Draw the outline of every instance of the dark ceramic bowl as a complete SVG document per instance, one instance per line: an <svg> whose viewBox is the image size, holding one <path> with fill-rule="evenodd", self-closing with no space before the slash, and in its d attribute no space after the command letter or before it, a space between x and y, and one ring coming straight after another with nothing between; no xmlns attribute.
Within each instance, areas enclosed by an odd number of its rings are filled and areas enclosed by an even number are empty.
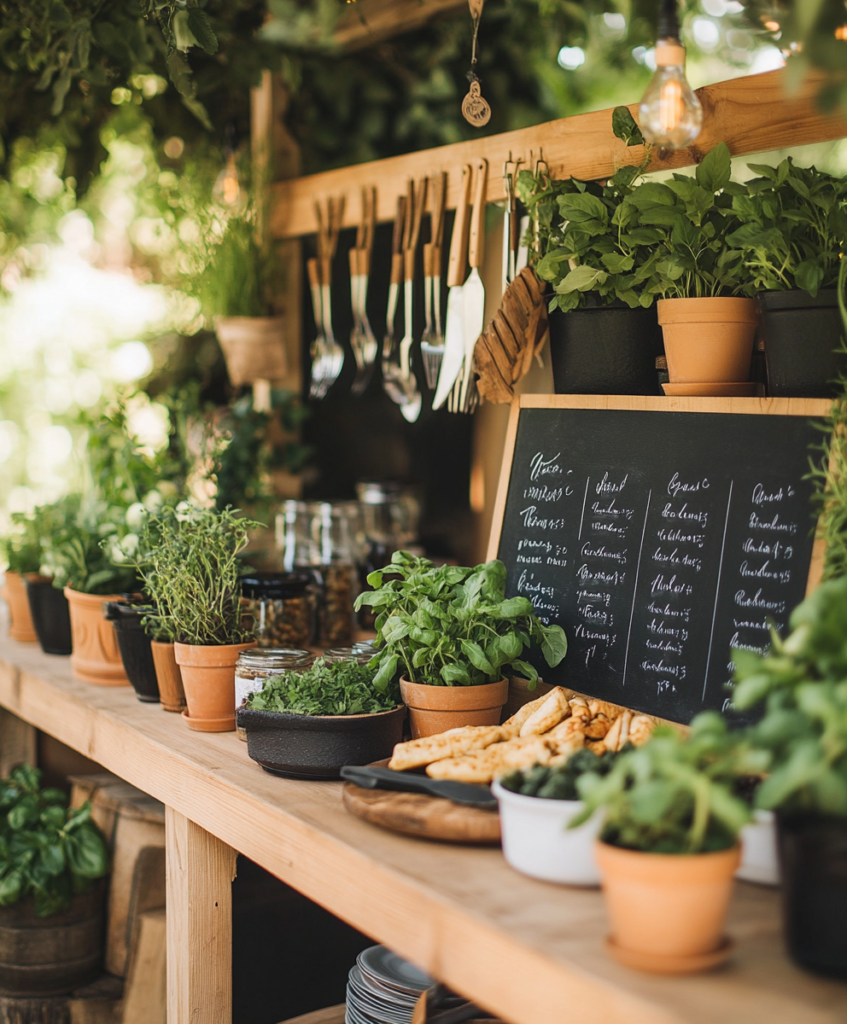
<svg viewBox="0 0 847 1024"><path fill-rule="evenodd" d="M237 726L246 730L249 756L270 773L286 777L315 780L340 779L340 768L345 765L365 765L391 756L394 746L402 740L406 708L401 705L394 709L380 713L345 716L311 716L260 711L242 707L237 710Z"/></svg>

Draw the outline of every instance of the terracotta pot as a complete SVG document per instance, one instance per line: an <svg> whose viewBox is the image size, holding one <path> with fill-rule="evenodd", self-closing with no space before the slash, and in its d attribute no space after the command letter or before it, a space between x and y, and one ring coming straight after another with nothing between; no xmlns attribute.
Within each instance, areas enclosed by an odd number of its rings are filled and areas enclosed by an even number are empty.
<svg viewBox="0 0 847 1024"><path fill-rule="evenodd" d="M664 299L658 301L658 319L662 327L670 383L686 383L744 382L749 379L753 348L758 322L758 309L755 299L728 297Z"/></svg>
<svg viewBox="0 0 847 1024"><path fill-rule="evenodd" d="M243 644L208 646L197 646L178 643L173 644L175 659L181 670L181 676L188 708L182 713L192 730L208 732L235 731L235 666L241 651L255 646L255 641Z"/></svg>
<svg viewBox="0 0 847 1024"><path fill-rule="evenodd" d="M499 725L503 706L507 701L509 685L506 678L494 683L471 686L440 686L415 683L401 677L400 683L402 699L409 708L412 737L428 736L466 725Z"/></svg>
<svg viewBox="0 0 847 1024"><path fill-rule="evenodd" d="M79 680L97 685L112 686L130 685L124 670L115 632L112 622L103 617L103 602L120 601L120 595L97 595L82 593L66 587L64 593L69 603L73 649L70 659L74 675Z"/></svg>
<svg viewBox="0 0 847 1024"><path fill-rule="evenodd" d="M733 876L741 857L740 846L714 853L684 855L648 853L619 848L598 840L595 852L612 929L612 949L638 956L644 959L638 966L663 972L673 972L686 969L697 970L712 966L710 956L727 947L723 929L733 884Z"/></svg>
<svg viewBox="0 0 847 1024"><path fill-rule="evenodd" d="M180 668L176 661L174 651L174 643L151 641L151 647L159 690L161 703L163 710L171 712L182 712L186 707L186 700L182 680Z"/></svg>
<svg viewBox="0 0 847 1024"><path fill-rule="evenodd" d="M32 618L24 579L20 574L7 571L5 575L5 584L2 594L8 603L10 615L10 625L9 634L11 638L21 642L38 642Z"/></svg>
<svg viewBox="0 0 847 1024"><path fill-rule="evenodd" d="M252 383L259 379L274 381L285 377L288 367L283 317L215 317L215 330L225 357L229 378L234 386Z"/></svg>

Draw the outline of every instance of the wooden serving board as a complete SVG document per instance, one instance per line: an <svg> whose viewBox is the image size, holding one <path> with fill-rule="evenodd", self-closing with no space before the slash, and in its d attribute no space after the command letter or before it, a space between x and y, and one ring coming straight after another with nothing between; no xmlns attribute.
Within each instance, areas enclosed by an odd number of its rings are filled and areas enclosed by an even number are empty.
<svg viewBox="0 0 847 1024"><path fill-rule="evenodd" d="M430 840L479 845L500 845L500 829L499 814L495 811L455 804L451 801L422 794L363 788L346 781L342 791L343 804L350 813L370 823L395 832Z"/></svg>

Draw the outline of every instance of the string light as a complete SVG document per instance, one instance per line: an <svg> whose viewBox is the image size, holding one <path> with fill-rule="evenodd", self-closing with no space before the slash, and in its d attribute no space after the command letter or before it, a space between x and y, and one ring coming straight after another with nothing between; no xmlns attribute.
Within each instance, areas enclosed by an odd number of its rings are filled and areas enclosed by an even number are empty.
<svg viewBox="0 0 847 1024"><path fill-rule="evenodd" d="M662 0L657 43L655 50L656 70L640 104L640 127L646 140L664 149L681 149L689 145L700 134L703 118L702 106L685 78L685 50L681 42L676 0Z"/></svg>

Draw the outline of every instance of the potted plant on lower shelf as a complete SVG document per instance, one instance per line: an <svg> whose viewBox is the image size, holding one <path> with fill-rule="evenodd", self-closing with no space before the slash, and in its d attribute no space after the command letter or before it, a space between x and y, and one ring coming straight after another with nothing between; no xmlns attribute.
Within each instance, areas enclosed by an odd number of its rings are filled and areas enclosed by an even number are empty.
<svg viewBox="0 0 847 1024"><path fill-rule="evenodd" d="M25 764L14 769L9 778L0 782L0 988L4 995L39 998L67 993L91 981L100 974L103 952L105 885L99 881L108 873L108 854L104 837L91 818L90 804L72 810L67 807L67 796L57 789L40 789L41 772Z"/></svg>
<svg viewBox="0 0 847 1024"><path fill-rule="evenodd" d="M847 219L844 208L847 197L847 179L811 168L801 168L789 156L776 167L760 164L748 166L758 176L746 182L746 193L733 198L733 208L741 224L726 240L742 252L745 267L758 292L769 396L835 397L837 380L847 369L847 357L840 342L844 334L838 311L838 284L840 256L847 245Z"/></svg>
<svg viewBox="0 0 847 1024"><path fill-rule="evenodd" d="M472 568L453 566L436 567L431 561L401 551L394 554L390 565L367 576L372 590L358 596L356 610L369 605L376 613L376 686L383 686L401 672L400 686L404 702L409 706L413 737L431 735L457 726L498 724L508 693L510 673L525 675L533 687L538 676L535 667L521 659L525 649L536 643L549 667L557 666L566 654L567 642L561 626L543 624L534 613L530 599L505 596L506 569L498 559Z"/></svg>
<svg viewBox="0 0 847 1024"><path fill-rule="evenodd" d="M183 716L192 730L214 732L235 730L235 666L240 652L256 644L249 630L242 628L240 599L241 593L239 555L247 545L248 531L261 524L236 517L234 510L200 509L183 504L151 515L147 518L145 551L138 567L147 594L156 600L156 610L149 615L155 627L162 595L166 595L167 627L174 639L174 657L179 666L187 704Z"/></svg>
<svg viewBox="0 0 847 1024"><path fill-rule="evenodd" d="M84 682L110 686L128 685L113 626L103 615L103 602L120 600L121 595L134 592L139 585L135 570L127 561L137 542L137 537L128 528L125 509L99 502L86 505L47 540L44 561L52 576L54 586L62 589L69 603L73 648L71 663L75 676Z"/></svg>
<svg viewBox="0 0 847 1024"><path fill-rule="evenodd" d="M26 577L30 574L38 574L41 566L41 547L35 516L24 513L11 513L8 531L0 542L0 556L6 564L3 594L8 604L10 616L9 636L21 642L34 642L38 639L32 618L26 588Z"/></svg>
<svg viewBox="0 0 847 1024"><path fill-rule="evenodd" d="M644 746L622 754L607 776L585 773L576 783L586 808L572 820L570 828L581 824L597 811L604 815L604 824L595 850L611 925L608 948L616 958L633 967L661 973L688 973L709 968L724 960L731 947L723 932L735 872L740 862L739 833L750 817L750 808L732 792L741 768L739 746L719 714L706 711L693 720L688 738L669 727L658 728Z"/></svg>
<svg viewBox="0 0 847 1024"><path fill-rule="evenodd" d="M775 634L770 652L764 657L748 651L734 650L736 687L733 696L734 706L745 711L764 705L764 716L749 730L752 745L766 754L768 775L756 791L756 807L775 812L783 883L783 902L786 940L791 957L800 965L829 976L847 977L847 754L847 576L822 583L791 615L789 636L783 641Z"/></svg>
<svg viewBox="0 0 847 1024"><path fill-rule="evenodd" d="M375 681L375 670L352 658L331 662L320 659L311 667L268 678L259 692L252 693L237 713L238 726L246 731L249 755L269 772L290 777L317 779L338 778L343 765L363 765L389 757L402 738L406 709L400 701L399 686L392 680Z"/></svg>

